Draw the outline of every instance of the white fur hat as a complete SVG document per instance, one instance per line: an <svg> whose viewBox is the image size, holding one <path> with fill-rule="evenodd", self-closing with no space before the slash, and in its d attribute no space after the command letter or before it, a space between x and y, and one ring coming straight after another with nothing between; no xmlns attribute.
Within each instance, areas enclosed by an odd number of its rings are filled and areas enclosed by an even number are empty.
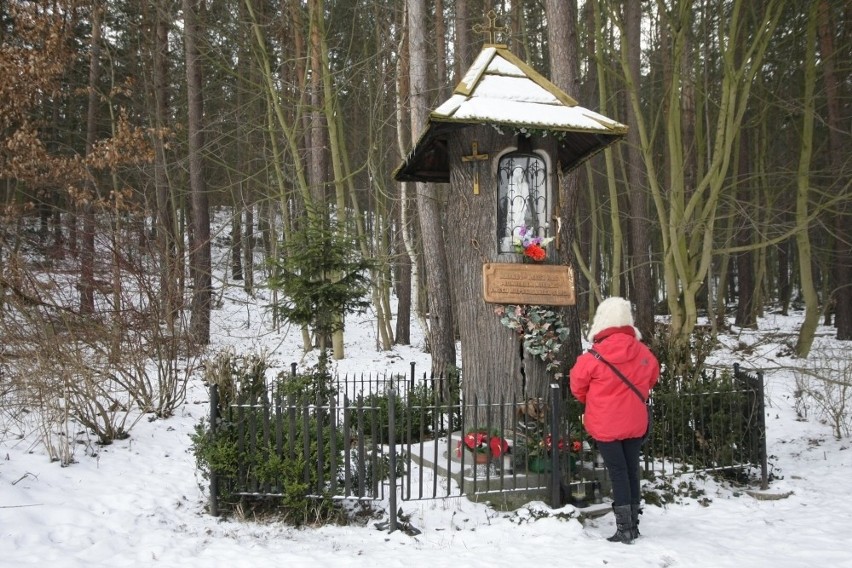
<svg viewBox="0 0 852 568"><path fill-rule="evenodd" d="M636 338L640 340L642 337L640 331L634 326L634 322L631 303L626 299L619 297L610 297L601 302L597 309L592 324L586 337L592 342L596 335L607 328L627 326L632 326L634 330Z"/></svg>

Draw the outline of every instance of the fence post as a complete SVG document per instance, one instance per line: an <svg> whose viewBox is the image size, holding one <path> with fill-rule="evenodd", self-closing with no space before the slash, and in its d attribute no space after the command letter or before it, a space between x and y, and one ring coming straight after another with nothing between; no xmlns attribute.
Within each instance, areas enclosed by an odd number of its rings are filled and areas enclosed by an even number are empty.
<svg viewBox="0 0 852 568"><path fill-rule="evenodd" d="M764 376L762 371L757 371L756 376L758 400L758 407L760 414L758 421L759 427L759 448L761 472L761 489L764 490L768 489L768 470L767 463L766 440L765 408Z"/></svg>
<svg viewBox="0 0 852 568"><path fill-rule="evenodd" d="M557 383L550 383L551 402L550 425L551 446L550 459L551 464L550 487L550 506L555 509L562 506L560 491L561 485L561 469L559 465L560 456L557 450L558 446L558 437L561 433L560 425L561 423L561 397L560 388Z"/></svg>
<svg viewBox="0 0 852 568"><path fill-rule="evenodd" d="M388 392L388 404L389 430L388 434L389 454L389 522L389 532L394 532L397 528L397 489L396 466L397 457L396 453L395 428L396 419L395 412L396 407L395 402L396 396L395 389L391 388Z"/></svg>
<svg viewBox="0 0 852 568"><path fill-rule="evenodd" d="M761 471L761 490L768 490L768 471L766 445L765 402L764 377L763 371L757 370L754 375L748 373L742 370L739 364L735 362L733 365L735 378L741 380L748 384L756 399L755 404L758 415L757 420L757 446L758 459Z"/></svg>
<svg viewBox="0 0 852 568"><path fill-rule="evenodd" d="M210 432L211 442L215 440L218 411L218 387L215 383L210 385ZM218 516L218 483L216 471L211 467L209 484L210 498L209 506L211 516Z"/></svg>

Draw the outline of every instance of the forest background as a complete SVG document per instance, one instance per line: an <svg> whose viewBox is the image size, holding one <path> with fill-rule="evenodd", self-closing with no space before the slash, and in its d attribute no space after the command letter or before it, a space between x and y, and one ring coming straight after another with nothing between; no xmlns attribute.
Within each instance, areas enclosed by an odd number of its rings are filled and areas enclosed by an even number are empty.
<svg viewBox="0 0 852 568"><path fill-rule="evenodd" d="M687 350L700 313L706 313L712 334L731 308L737 326L754 327L768 305L785 313L794 301L806 309L793 352L807 358L820 318L843 340L852 340L852 224L850 220L852 153L852 4L838 0L737 0L484 2L477 0L155 0L144 2L97 0L10 1L0 4L0 175L3 204L0 226L0 337L16 375L45 378L28 392L56 389L56 376L64 389L81 389L80 405L89 405L106 393L102 377L128 386L146 408L167 416L182 399L176 354L209 343L211 306L226 283L213 281L210 250L213 239L225 239L231 248L228 276L251 294L259 282L272 282L272 305L293 321L281 281L295 271L339 278L350 255L369 262L371 308L377 316L378 350L409 343L411 319L422 324L435 373L447 372L457 360L444 247L470 246L477 237L442 223L442 210L453 205L440 184L396 183L393 173L422 129L430 110L445 100L487 37L472 31L493 8L503 29L497 40L584 105L630 126L628 136L560 180L569 221L558 261L576 267L578 304L563 310L568 326L577 332L603 296L626 295L636 304L637 326L653 338L655 315L669 315L665 336L672 347ZM86 414L104 441L126 432L109 403ZM211 234L211 208L232 210L229 233ZM343 359L343 326L330 325L333 357ZM565 369L581 351L578 332L566 343ZM319 342L306 325L303 334L306 351ZM397 295L396 326L392 326L390 294Z"/></svg>

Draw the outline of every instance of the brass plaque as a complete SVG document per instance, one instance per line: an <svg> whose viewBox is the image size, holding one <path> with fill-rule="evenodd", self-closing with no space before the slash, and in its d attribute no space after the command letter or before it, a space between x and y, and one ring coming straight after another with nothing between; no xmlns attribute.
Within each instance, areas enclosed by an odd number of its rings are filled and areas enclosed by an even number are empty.
<svg viewBox="0 0 852 568"><path fill-rule="evenodd" d="M498 263L485 263L483 267L483 292L485 301L490 303L556 306L575 305L574 279L569 266Z"/></svg>

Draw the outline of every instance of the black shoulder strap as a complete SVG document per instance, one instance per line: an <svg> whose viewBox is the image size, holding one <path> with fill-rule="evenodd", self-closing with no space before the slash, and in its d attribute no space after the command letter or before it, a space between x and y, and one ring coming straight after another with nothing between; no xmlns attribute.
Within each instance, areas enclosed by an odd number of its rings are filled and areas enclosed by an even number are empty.
<svg viewBox="0 0 852 568"><path fill-rule="evenodd" d="M597 351L592 348L588 352L592 354L597 359L609 366L616 374L619 378L627 384L639 398L644 403L648 402L646 400L636 386L629 380L611 363L600 355Z"/></svg>

